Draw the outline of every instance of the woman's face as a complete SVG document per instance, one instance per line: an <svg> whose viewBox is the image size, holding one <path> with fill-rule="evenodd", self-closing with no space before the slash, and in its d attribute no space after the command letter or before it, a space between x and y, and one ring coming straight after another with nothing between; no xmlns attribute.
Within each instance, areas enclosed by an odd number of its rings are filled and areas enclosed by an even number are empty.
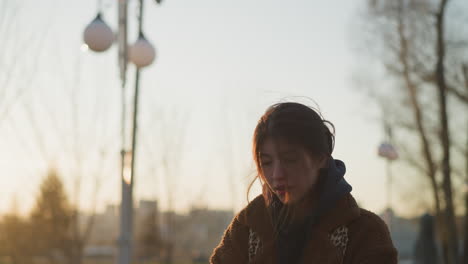
<svg viewBox="0 0 468 264"><path fill-rule="evenodd" d="M259 159L264 178L271 189L283 203L293 203L299 201L317 182L319 173L319 169L324 167L326 158L316 159L303 147L291 144L281 140L274 140L268 137L260 148L260 155Z"/></svg>

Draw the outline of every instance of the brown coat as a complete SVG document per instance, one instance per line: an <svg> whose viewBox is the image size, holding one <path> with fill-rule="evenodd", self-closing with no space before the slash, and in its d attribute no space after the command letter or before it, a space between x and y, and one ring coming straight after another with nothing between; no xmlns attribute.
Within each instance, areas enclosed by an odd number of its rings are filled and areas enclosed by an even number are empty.
<svg viewBox="0 0 468 264"><path fill-rule="evenodd" d="M386 224L375 214L366 210L359 208L352 196L349 194L337 202L336 206L323 216L318 226L314 228L313 237L308 241L303 253L303 263L318 264L392 264L397 263L397 252L392 243ZM274 239L273 226L263 198L261 194L235 217L227 229L219 245L215 248L210 260L211 264L243 264L251 263L256 264L265 263L272 264L277 263L277 247Z"/></svg>

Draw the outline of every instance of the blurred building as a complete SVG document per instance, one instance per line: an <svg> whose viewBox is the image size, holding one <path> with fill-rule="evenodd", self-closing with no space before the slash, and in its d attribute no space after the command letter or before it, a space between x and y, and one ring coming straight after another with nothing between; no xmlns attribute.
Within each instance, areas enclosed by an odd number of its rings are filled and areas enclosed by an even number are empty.
<svg viewBox="0 0 468 264"><path fill-rule="evenodd" d="M410 261L414 255L414 251L415 243L417 239L419 230L419 218L405 218L399 217L395 214L393 210L388 209L379 216L386 220L387 224L390 224L390 230L391 235L394 245L398 251L400 262L405 262L411 263Z"/></svg>
<svg viewBox="0 0 468 264"><path fill-rule="evenodd" d="M98 246L107 245L114 245L118 235L119 211L117 205L107 205L104 211L100 213L95 214L92 228L89 240L88 245L94 245ZM81 222L83 230L84 229L91 215L83 215L82 218L83 220Z"/></svg>
<svg viewBox="0 0 468 264"><path fill-rule="evenodd" d="M120 212L119 207L120 206L111 204L106 206L105 210L102 212L94 215L94 220L89 240L85 250L85 255L89 257L114 257L116 253L116 245L119 233ZM144 231L144 228L148 226L148 221L151 221L150 217L154 217L155 221L154 225L157 226L158 222L157 220L159 216L157 200L141 200L135 209L134 226L135 241L138 240L138 236ZM82 214L81 218L82 230L84 230L87 222L91 216Z"/></svg>
<svg viewBox="0 0 468 264"><path fill-rule="evenodd" d="M200 263L208 259L214 248L220 241L225 230L228 226L234 216L232 211L228 210L213 210L206 208L192 208L189 212L184 214L172 212L160 212L158 206L158 202L154 200L140 200L135 208L134 227L135 255L145 250L150 252L156 247L155 243L160 243L161 249L157 249L163 251L166 242L171 240L174 241L174 253L175 259L179 260L190 261L199 260ZM89 241L85 249L85 255L89 258L114 258L116 253L116 245L119 233L119 223L120 219L119 208L117 205L107 205L104 211L96 214ZM88 215L81 215L83 228L90 216ZM145 249L145 242L141 240L152 241L150 247ZM172 229L168 223L170 219L172 220Z"/></svg>
<svg viewBox="0 0 468 264"><path fill-rule="evenodd" d="M161 230L163 239L167 240L174 239L174 253L176 258L182 260L197 260L206 263L214 248L220 241L225 230L233 219L233 213L229 210L213 210L206 208L193 208L186 214L176 214L165 211L162 215L162 221ZM168 226L167 219L172 219L173 223L173 231Z"/></svg>
<svg viewBox="0 0 468 264"><path fill-rule="evenodd" d="M158 204L156 200L140 200L139 203L138 208L137 206L136 217L138 219L142 219L146 218L155 213L158 213Z"/></svg>

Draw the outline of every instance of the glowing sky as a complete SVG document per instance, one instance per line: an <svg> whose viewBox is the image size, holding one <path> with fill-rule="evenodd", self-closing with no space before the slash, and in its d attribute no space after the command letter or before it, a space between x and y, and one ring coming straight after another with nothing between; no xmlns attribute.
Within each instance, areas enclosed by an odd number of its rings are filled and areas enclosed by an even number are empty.
<svg viewBox="0 0 468 264"><path fill-rule="evenodd" d="M257 120L267 106L287 97L314 105L313 99L320 107L324 116L335 124L337 132L334 157L345 161L348 169L346 177L354 188L353 194L362 205L374 211L381 211L385 205L385 164L375 153L382 137L378 109L355 88L352 79L353 69L362 63L353 49L353 35L360 29L353 27L358 5L358 1L338 0L323 1L299 0L282 1L276 0L166 0L161 7L148 0L145 4L144 34L157 47L157 62L142 72L141 89L140 148L135 192L136 198L160 198L162 208L166 207L167 178L157 162L158 153L171 148L180 165L170 180L174 185L174 204L178 210L185 210L192 205L203 205L218 208L231 208L233 189L236 210L245 205L246 186L252 173L250 146L252 133ZM29 52L23 63L38 61L39 66L33 74L32 87L12 109L7 119L1 123L0 153L1 175L3 191L0 195L0 210L4 211L11 207L12 196L23 209L31 206L41 178L52 163L63 172L69 191L74 192L76 185L73 180L80 167L83 175L81 199L87 209L91 204L95 176L99 175L102 183L97 200L98 209L120 200L119 162L120 130L120 91L115 47L102 54L80 52L83 30L96 14L96 0L72 1L23 1L20 20L21 29L11 36L23 36L27 33L44 39L43 47ZM104 0L104 19L116 29L116 1ZM130 2L130 28L135 28L136 0ZM396 198L397 210L405 211L408 207ZM134 71L130 66L128 88L132 88ZM135 41L135 31L130 30L130 42ZM33 124L26 109L32 109ZM14 81L19 83L22 78L19 74ZM162 144L162 137L172 138ZM42 138L42 147L37 141Z"/></svg>

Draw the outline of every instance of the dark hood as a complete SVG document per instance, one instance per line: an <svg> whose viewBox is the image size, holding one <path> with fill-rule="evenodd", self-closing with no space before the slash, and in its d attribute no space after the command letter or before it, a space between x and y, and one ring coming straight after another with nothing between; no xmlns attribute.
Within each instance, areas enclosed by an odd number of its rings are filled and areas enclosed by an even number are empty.
<svg viewBox="0 0 468 264"><path fill-rule="evenodd" d="M331 208L333 208L338 200L344 196L352 191L352 187L344 178L346 171L346 167L343 161L336 159L331 158L328 162L327 168L323 169L322 179L323 181L321 184L320 189L319 204L317 210L319 211L318 214L322 214Z"/></svg>

